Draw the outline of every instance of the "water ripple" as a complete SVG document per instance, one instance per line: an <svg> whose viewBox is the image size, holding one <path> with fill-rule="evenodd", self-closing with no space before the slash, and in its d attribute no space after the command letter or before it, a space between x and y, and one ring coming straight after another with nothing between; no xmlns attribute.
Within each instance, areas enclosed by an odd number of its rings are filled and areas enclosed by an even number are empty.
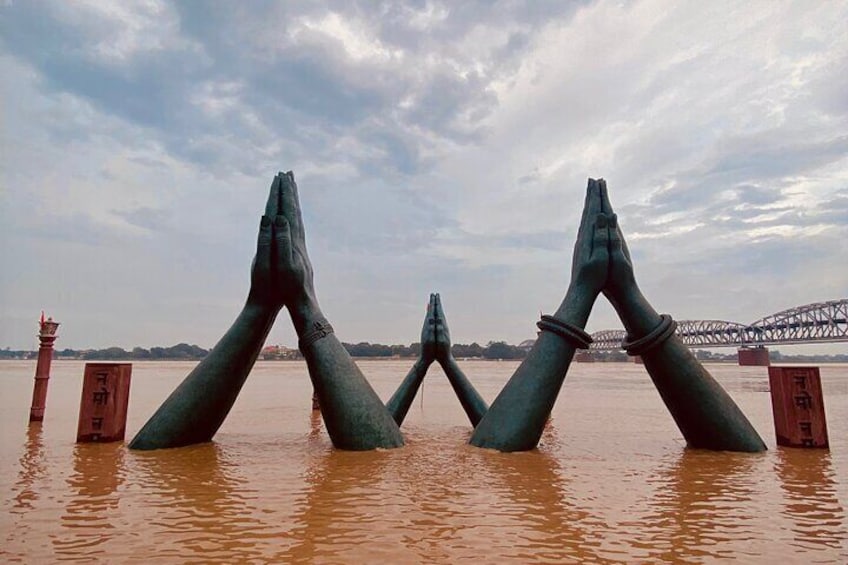
<svg viewBox="0 0 848 565"><path fill-rule="evenodd" d="M620 365L612 375L603 367L577 367L569 377L537 451L508 455L467 446L471 429L443 376L429 377L424 402L415 401L403 429L408 446L395 450L360 453L334 451L319 416L309 409L310 390L302 364L266 364L250 383L213 444L151 452L128 452L123 444L74 445L60 425L28 430L3 449L15 454L3 468L2 561L49 562L64 560L115 562L283 562L287 563L492 561L519 563L694 562L736 560L747 562L845 562L848 442L833 431L848 420L848 387L832 387L838 394L829 398L833 451L773 449L761 456L688 450L641 366ZM771 429L770 415L755 374L748 372L743 383L731 388L761 431ZM466 372L490 401L515 366L507 363L471 363ZM408 362L363 363L377 390L386 397L408 368ZM50 407L58 413L77 409L62 405L62 395ZM719 368L719 380L732 380L731 369ZM180 380L181 364L164 383ZM155 382L138 378L133 386Z"/></svg>

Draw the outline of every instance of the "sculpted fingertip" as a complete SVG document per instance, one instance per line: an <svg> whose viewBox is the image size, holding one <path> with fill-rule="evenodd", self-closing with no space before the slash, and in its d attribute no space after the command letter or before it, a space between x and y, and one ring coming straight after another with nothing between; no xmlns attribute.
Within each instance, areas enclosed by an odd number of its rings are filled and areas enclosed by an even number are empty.
<svg viewBox="0 0 848 565"><path fill-rule="evenodd" d="M286 225L286 221L284 216L282 215L277 215L275 219L275 223L276 227L282 227Z"/></svg>
<svg viewBox="0 0 848 565"><path fill-rule="evenodd" d="M266 227L270 226L271 222L270 218L267 217L269 216L264 215L261 217L260 226L262 227Z"/></svg>

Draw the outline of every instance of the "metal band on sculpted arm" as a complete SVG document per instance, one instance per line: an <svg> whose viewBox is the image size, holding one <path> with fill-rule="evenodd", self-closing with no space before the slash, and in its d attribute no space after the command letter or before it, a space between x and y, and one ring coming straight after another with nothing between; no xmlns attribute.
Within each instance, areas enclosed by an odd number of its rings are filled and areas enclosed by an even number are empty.
<svg viewBox="0 0 848 565"><path fill-rule="evenodd" d="M563 302L553 316L543 317L538 326L541 330L533 348L504 387L475 429L470 441L475 446L508 451L532 450L538 443L560 390L576 348L587 346L590 340L583 330L592 307L606 280L608 267L608 240L607 219L603 208L600 189L602 182L589 179L584 207L572 260L571 280Z"/></svg>
<svg viewBox="0 0 848 565"><path fill-rule="evenodd" d="M675 333L677 326L676 322L667 314L662 314L660 323L657 327L644 337L634 340L629 334L621 345L630 356L640 356L660 345Z"/></svg>
<svg viewBox="0 0 848 565"><path fill-rule="evenodd" d="M292 172L281 173L280 212L276 226L277 260L276 282L299 338L299 346L306 361L310 377L321 407L321 412L326 428L335 447L350 450L368 450L378 448L391 448L403 445L403 439L396 423L378 396L337 338L319 306L314 287L312 266L307 254L305 235L297 187Z"/></svg>
<svg viewBox="0 0 848 565"><path fill-rule="evenodd" d="M328 321L323 319L313 322L311 332L306 334L298 340L298 347L302 354L310 345L335 332Z"/></svg>
<svg viewBox="0 0 848 565"><path fill-rule="evenodd" d="M730 396L699 362L688 348L675 334L676 325L669 315L659 315L643 296L635 280L632 261L616 218L613 214L609 228L610 274L604 293L615 308L628 333L624 346L630 355L639 355L664 402L690 447L717 450L752 452L764 451L766 446L754 428ZM605 208L612 210L607 194L604 188Z"/></svg>
<svg viewBox="0 0 848 565"><path fill-rule="evenodd" d="M537 325L540 331L548 331L558 335L579 349L588 349L593 340L589 334L582 329L569 323L549 315L543 315Z"/></svg>

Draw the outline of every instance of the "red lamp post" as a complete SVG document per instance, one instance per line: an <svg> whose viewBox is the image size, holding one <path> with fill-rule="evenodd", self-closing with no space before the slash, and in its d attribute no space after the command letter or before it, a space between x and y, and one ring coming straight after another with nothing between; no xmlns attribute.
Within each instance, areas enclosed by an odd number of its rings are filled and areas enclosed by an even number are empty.
<svg viewBox="0 0 848 565"><path fill-rule="evenodd" d="M50 369L52 359L54 342L57 337L56 332L60 323L49 318L45 321L43 311L40 321L40 330L39 335L40 345L35 376L32 404L29 418L30 422L43 420L46 401Z"/></svg>

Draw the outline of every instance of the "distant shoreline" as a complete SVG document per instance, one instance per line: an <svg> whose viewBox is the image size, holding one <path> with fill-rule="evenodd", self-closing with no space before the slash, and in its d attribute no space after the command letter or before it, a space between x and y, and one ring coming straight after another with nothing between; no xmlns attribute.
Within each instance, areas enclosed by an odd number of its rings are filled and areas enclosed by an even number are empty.
<svg viewBox="0 0 848 565"><path fill-rule="evenodd" d="M171 358L151 359L103 359L93 358L89 359L58 357L53 361L66 362L87 362L146 363L159 363L163 362L184 363L198 363L203 359L175 359ZM804 360L782 359L777 361L772 361L772 366L791 365L848 365L848 360ZM356 361L382 362L403 361L414 361L416 357L361 357L351 356ZM456 358L459 362L519 362L523 359L491 359L476 357ZM631 360L598 360L591 362L583 362L573 361L573 364L585 365L598 364L636 364ZM257 363L306 363L302 357L294 359L257 359ZM708 365L737 365L736 360L708 359L700 361ZM35 363L38 358L2 357L0 362L28 362Z"/></svg>

